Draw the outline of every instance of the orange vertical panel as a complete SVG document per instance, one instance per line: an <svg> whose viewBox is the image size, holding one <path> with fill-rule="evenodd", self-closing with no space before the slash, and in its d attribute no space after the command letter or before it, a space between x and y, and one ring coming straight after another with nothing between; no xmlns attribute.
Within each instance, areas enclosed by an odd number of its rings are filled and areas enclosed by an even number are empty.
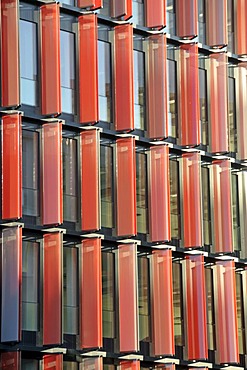
<svg viewBox="0 0 247 370"><path fill-rule="evenodd" d="M61 354L57 354L59 355L48 355L44 356L43 361L43 369L46 370L62 370L63 368L63 355Z"/></svg>
<svg viewBox="0 0 247 370"><path fill-rule="evenodd" d="M62 341L62 234L59 232L46 234L44 235L43 258L44 262L43 273L43 345L56 344L60 344Z"/></svg>
<svg viewBox="0 0 247 370"><path fill-rule="evenodd" d="M61 113L61 92L60 69L60 27L59 4L55 3L47 4L40 7L41 15L41 87L41 111L42 115L53 115L55 116Z"/></svg>
<svg viewBox="0 0 247 370"><path fill-rule="evenodd" d="M228 44L227 36L227 0L206 0L206 19L207 41L207 45L214 47L222 47Z"/></svg>
<svg viewBox="0 0 247 370"><path fill-rule="evenodd" d="M150 214L149 220L150 226L150 237L152 242L165 241L169 241L171 238L170 211L170 191L169 168L169 147L165 145L160 146L155 146L150 148L149 183Z"/></svg>
<svg viewBox="0 0 247 370"><path fill-rule="evenodd" d="M201 193L201 171L200 167L201 163L201 158L199 153L187 153L182 155L182 187L183 209L183 241L184 247L188 248L195 247L199 247L203 245L202 236L202 216Z"/></svg>
<svg viewBox="0 0 247 370"><path fill-rule="evenodd" d="M235 272L235 265L234 261L226 260L228 261L218 261L214 267L214 295L215 311L216 343L216 354L218 363L239 363L238 342L237 313L236 295Z"/></svg>
<svg viewBox="0 0 247 370"><path fill-rule="evenodd" d="M95 348L102 347L103 342L102 327L102 287L101 264L101 238L94 238L92 239L83 240L81 248L81 276L80 309L80 346L82 349L87 348Z"/></svg>
<svg viewBox="0 0 247 370"><path fill-rule="evenodd" d="M213 219L214 237L214 241L213 246L216 253L224 252L226 253L233 252L232 231L232 222L231 199L231 167L230 160L217 160L213 162L212 170L213 180Z"/></svg>
<svg viewBox="0 0 247 370"><path fill-rule="evenodd" d="M211 142L211 151L215 153L228 152L228 108L227 101L228 97L227 82L227 53L216 53L210 55L210 108Z"/></svg>
<svg viewBox="0 0 247 370"><path fill-rule="evenodd" d="M133 14L132 7L132 0L126 0L126 14L124 15L124 19L125 21L129 20L132 16L133 15L132 12ZM120 0L116 0L118 1Z"/></svg>
<svg viewBox="0 0 247 370"><path fill-rule="evenodd" d="M204 255L186 255L184 263L184 273L185 295L185 311L186 333L187 350L188 360L200 360L208 358L207 333L206 301L205 285L204 262Z"/></svg>
<svg viewBox="0 0 247 370"><path fill-rule="evenodd" d="M78 18L79 36L79 83L80 117L80 122L84 124L89 123L95 123L99 120L98 97L98 69L97 28L97 14L87 14L81 16Z"/></svg>
<svg viewBox="0 0 247 370"><path fill-rule="evenodd" d="M61 122L56 122L52 123L44 124L42 128L42 150L43 148L42 157L42 222L44 225L61 224L62 222L63 197L62 176L62 126Z"/></svg>
<svg viewBox="0 0 247 370"><path fill-rule="evenodd" d="M133 78L133 26L129 24L115 26L114 48L115 52L115 71L114 69L115 77L115 127L117 131L130 131L134 129L134 101Z"/></svg>
<svg viewBox="0 0 247 370"><path fill-rule="evenodd" d="M245 0L239 0L236 2L235 9L235 26L236 24L235 31L235 53L239 55L246 55L247 53L247 4Z"/></svg>
<svg viewBox="0 0 247 370"><path fill-rule="evenodd" d="M151 300L152 310L153 336L153 353L155 356L168 355L175 355L174 332L173 307L172 269L172 255L171 250L166 250L155 250L152 252L151 263L151 276L152 296Z"/></svg>
<svg viewBox="0 0 247 370"><path fill-rule="evenodd" d="M199 120L200 116L199 101L199 86L198 63L198 44L188 44L180 46L180 109L181 131L181 146L192 146L199 145L201 140L200 127Z"/></svg>
<svg viewBox="0 0 247 370"><path fill-rule="evenodd" d="M97 357L99 358L86 358L82 360L82 370L103 370L103 358L101 357Z"/></svg>
<svg viewBox="0 0 247 370"><path fill-rule="evenodd" d="M119 245L118 252L118 298L119 320L119 348L120 352L137 352L139 343L138 340L138 314L137 310L138 306L137 297L137 249L135 244L127 244L125 245Z"/></svg>
<svg viewBox="0 0 247 370"><path fill-rule="evenodd" d="M116 181L117 203L117 236L128 236L136 234L136 175L135 152L135 138L126 138L124 139L118 139L116 142Z"/></svg>
<svg viewBox="0 0 247 370"><path fill-rule="evenodd" d="M103 0L78 0L77 3L78 7L83 8L91 8L91 10L95 10L103 7Z"/></svg>
<svg viewBox="0 0 247 370"><path fill-rule="evenodd" d="M198 17L197 0L176 0L176 5L177 13L176 11L177 31L177 36L181 38L185 38L188 39L193 38L198 35Z"/></svg>
<svg viewBox="0 0 247 370"><path fill-rule="evenodd" d="M1 19L1 35L0 39L1 45L1 105L4 107L15 107L20 104L19 83L19 46L18 27L18 23L19 13L18 15L19 1L17 0L2 0L0 5Z"/></svg>
<svg viewBox="0 0 247 370"><path fill-rule="evenodd" d="M81 192L81 196L82 200L81 209L82 230L85 231L92 230L96 230L100 229L100 219L99 214L100 210L99 199L99 132L96 130L88 130L81 133Z"/></svg>
<svg viewBox="0 0 247 370"><path fill-rule="evenodd" d="M0 355L0 368L6 370L21 370L21 352L2 352Z"/></svg>
<svg viewBox="0 0 247 370"><path fill-rule="evenodd" d="M166 48L166 35L162 34L159 34L149 37L148 58L148 74L147 93L148 115L148 135L152 138L164 138L168 136L168 118L167 95L167 71Z"/></svg>
<svg viewBox="0 0 247 370"><path fill-rule="evenodd" d="M121 361L120 363L120 367L119 365L120 370L140 370L140 361L136 360L132 361Z"/></svg>
<svg viewBox="0 0 247 370"><path fill-rule="evenodd" d="M146 26L152 28L163 28L166 24L166 1L162 0L146 0L145 5L146 9Z"/></svg>
<svg viewBox="0 0 247 370"><path fill-rule="evenodd" d="M247 63L241 63L238 65L237 88L236 94L237 98L237 119L238 127L237 125L238 139L238 151L237 155L239 159L243 160L247 160L247 144L246 140L247 134L247 117L246 113L247 109Z"/></svg>
<svg viewBox="0 0 247 370"><path fill-rule="evenodd" d="M22 217L22 156L21 133L21 118L20 114L12 114L10 115L6 115L2 117L2 139L1 137L2 145L1 155L2 169L2 219L17 219Z"/></svg>
<svg viewBox="0 0 247 370"><path fill-rule="evenodd" d="M1 253L1 313L1 342L15 342L21 340L21 297L22 275L22 228L18 227L10 227L2 230Z"/></svg>

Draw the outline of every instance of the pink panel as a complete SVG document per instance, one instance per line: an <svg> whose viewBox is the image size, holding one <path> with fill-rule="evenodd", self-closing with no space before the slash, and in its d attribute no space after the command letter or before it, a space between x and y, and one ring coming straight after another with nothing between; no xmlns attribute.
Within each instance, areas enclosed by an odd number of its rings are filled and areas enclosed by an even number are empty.
<svg viewBox="0 0 247 370"><path fill-rule="evenodd" d="M236 2L235 9L235 22L236 26L235 31L235 53L241 55L246 55L247 53L247 4L246 0L239 0Z"/></svg>
<svg viewBox="0 0 247 370"><path fill-rule="evenodd" d="M207 45L214 47L221 47L226 45L228 41L227 38L227 0L207 0L206 3L206 19L207 41Z"/></svg>
<svg viewBox="0 0 247 370"><path fill-rule="evenodd" d="M136 360L132 361L121 361L120 364L120 370L140 370L140 361Z"/></svg>
<svg viewBox="0 0 247 370"><path fill-rule="evenodd" d="M201 193L201 158L199 153L187 153L182 155L182 187L183 209L183 237L184 247L198 247L202 246L202 216Z"/></svg>
<svg viewBox="0 0 247 370"><path fill-rule="evenodd" d="M214 199L213 206L213 216L214 238L214 242L213 246L216 253L223 252L233 252L232 233L232 222L231 199L231 165L230 160L219 160L217 161L213 161L212 172L213 170L213 195Z"/></svg>
<svg viewBox="0 0 247 370"><path fill-rule="evenodd" d="M59 355L48 355L44 356L43 361L43 370L62 370L63 368L63 355L61 354L57 354Z"/></svg>
<svg viewBox="0 0 247 370"><path fill-rule="evenodd" d="M145 4L146 18L146 26L152 28L163 28L166 24L166 1L162 0L147 0L143 3Z"/></svg>
<svg viewBox="0 0 247 370"><path fill-rule="evenodd" d="M188 39L193 38L198 35L198 17L197 0L176 0L176 6L177 12L176 10L177 30L177 36L183 38Z"/></svg>
<svg viewBox="0 0 247 370"><path fill-rule="evenodd" d="M135 244L127 244L125 245L119 245L118 252L118 297L119 319L119 348L120 352L134 352L138 350L138 328L137 295L137 249Z"/></svg>
<svg viewBox="0 0 247 370"><path fill-rule="evenodd" d="M180 141L182 146L194 146L199 145L201 140L200 125L199 118L200 120L199 93L199 86L198 63L198 44L187 44L180 47L180 102L181 124L181 139Z"/></svg>
<svg viewBox="0 0 247 370"><path fill-rule="evenodd" d="M227 82L227 53L216 53L210 55L210 111L211 145L211 151L214 153L220 153L228 151L228 108L227 101L228 97Z"/></svg>
<svg viewBox="0 0 247 370"><path fill-rule="evenodd" d="M153 336L153 352L155 356L168 355L175 355L173 312L173 299L172 276L172 255L171 250L156 250L152 252L151 265L151 270L152 274L151 278L152 294L152 302L151 300L152 310Z"/></svg>
<svg viewBox="0 0 247 370"><path fill-rule="evenodd" d="M235 269L235 265L234 261L228 261L218 261L214 267L214 299L215 303L216 345L217 349L216 354L218 363L239 363L238 342L237 313L236 296Z"/></svg>
<svg viewBox="0 0 247 370"><path fill-rule="evenodd" d="M103 358L101 357L97 358L86 358L82 360L82 369L85 370L103 370Z"/></svg>
<svg viewBox="0 0 247 370"><path fill-rule="evenodd" d="M207 336L206 300L205 287L204 260L204 255L189 255L185 257L184 266L185 297L185 310L186 332L188 360L196 360L207 359L208 355Z"/></svg>

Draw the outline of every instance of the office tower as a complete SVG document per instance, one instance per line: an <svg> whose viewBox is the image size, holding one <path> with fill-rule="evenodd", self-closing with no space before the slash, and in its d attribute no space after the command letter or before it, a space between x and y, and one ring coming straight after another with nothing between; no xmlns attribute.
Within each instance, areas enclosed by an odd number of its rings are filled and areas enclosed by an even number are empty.
<svg viewBox="0 0 247 370"><path fill-rule="evenodd" d="M1 230L0 369L126 370L215 368L246 369L247 341L247 166L247 1L240 0L65 0L60 3L41 0L1 0L0 16L1 82Z"/></svg>

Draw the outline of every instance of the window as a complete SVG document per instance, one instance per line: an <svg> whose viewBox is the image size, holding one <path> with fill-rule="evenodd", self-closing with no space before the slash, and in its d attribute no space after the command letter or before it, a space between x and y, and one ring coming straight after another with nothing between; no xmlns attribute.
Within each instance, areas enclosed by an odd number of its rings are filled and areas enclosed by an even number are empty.
<svg viewBox="0 0 247 370"><path fill-rule="evenodd" d="M62 0L62 3L73 6L75 5L75 0Z"/></svg>
<svg viewBox="0 0 247 370"><path fill-rule="evenodd" d="M233 249L234 251L242 249L241 248L240 227L240 221L239 202L238 181L238 176L236 173L232 173L231 178L231 185L232 195L231 193L232 199L232 209L233 229Z"/></svg>
<svg viewBox="0 0 247 370"><path fill-rule="evenodd" d="M206 24L205 13L206 15L205 6L205 0L198 0L198 26L199 38L199 42L203 44L206 44Z"/></svg>
<svg viewBox="0 0 247 370"><path fill-rule="evenodd" d="M234 76L234 68L235 66L229 63L228 68L228 113L229 135L229 144L230 152L237 152L237 132L236 113L236 82Z"/></svg>
<svg viewBox="0 0 247 370"><path fill-rule="evenodd" d="M23 216L32 216L36 217L40 215L39 202L39 144L39 133L34 131L30 131L25 129L22 132L22 146L23 150L22 163L22 170L23 192Z"/></svg>
<svg viewBox="0 0 247 370"><path fill-rule="evenodd" d="M20 67L21 103L27 105L34 106L38 106L38 71L37 38L37 25L34 21L34 8L27 4L22 3L21 11L20 15L21 17L19 25L20 27Z"/></svg>
<svg viewBox="0 0 247 370"><path fill-rule="evenodd" d="M39 243L35 242L23 241L22 262L22 329L28 331L39 331Z"/></svg>
<svg viewBox="0 0 247 370"><path fill-rule="evenodd" d="M207 245L211 245L212 241L211 226L211 220L210 199L210 184L209 173L209 169L206 164L202 166L201 175L202 173L202 197L203 217L203 222L204 244Z"/></svg>
<svg viewBox="0 0 247 370"><path fill-rule="evenodd" d="M201 132L201 141L203 145L208 145L208 116L207 95L207 71L205 65L205 58L202 54L199 57L199 96L200 110Z"/></svg>
<svg viewBox="0 0 247 370"><path fill-rule="evenodd" d="M244 310L243 291L242 278L241 274L237 273L236 274L236 290L237 310L237 320L239 347L239 351L240 355L245 353L245 333L244 314Z"/></svg>
<svg viewBox="0 0 247 370"><path fill-rule="evenodd" d="M102 257L102 298L103 320L103 338L114 338L115 336L115 280L114 278L115 274L114 267L114 263L115 255L111 252L104 252L103 250Z"/></svg>
<svg viewBox="0 0 247 370"><path fill-rule="evenodd" d="M77 146L78 142L77 139L69 137L63 137L62 141L63 165L63 203L64 221L72 222L76 223L78 220L79 209L78 192L78 157Z"/></svg>
<svg viewBox="0 0 247 370"><path fill-rule="evenodd" d="M68 114L75 114L76 109L75 104L76 100L75 95L75 36L73 33L62 30L60 32L60 42L61 50L60 48L61 64L61 86L62 108L62 112Z"/></svg>
<svg viewBox="0 0 247 370"><path fill-rule="evenodd" d="M177 160L170 160L169 164L170 166L170 197L171 201L170 205L171 219L171 234L172 238L176 239L180 239L181 237L180 220L180 211L179 190L179 165Z"/></svg>
<svg viewBox="0 0 247 370"><path fill-rule="evenodd" d="M134 50L134 125L136 129L145 130L145 59L145 55L142 51L138 50ZM136 48L137 40L134 44Z"/></svg>
<svg viewBox="0 0 247 370"><path fill-rule="evenodd" d="M227 20L228 38L228 47L227 45L228 51L232 52L235 52L234 38L235 40L234 33L234 0L227 0Z"/></svg>
<svg viewBox="0 0 247 370"><path fill-rule="evenodd" d="M147 157L145 153L143 152L137 152L136 155L136 174L137 178L136 185L137 213L137 232L146 234L148 230L147 221L147 207L148 209L147 200Z"/></svg>
<svg viewBox="0 0 247 370"><path fill-rule="evenodd" d="M99 11L99 15L100 14L107 16L110 16L110 12L111 10L110 6L111 0L103 0L103 9L102 7Z"/></svg>
<svg viewBox="0 0 247 370"><path fill-rule="evenodd" d="M63 361L63 370L78 370L79 368L79 363L75 362L73 362Z"/></svg>
<svg viewBox="0 0 247 370"><path fill-rule="evenodd" d="M168 84L168 134L169 136L174 138L178 137L177 126L177 63L175 60L175 53L174 48L169 45L167 51L167 62Z"/></svg>
<svg viewBox="0 0 247 370"><path fill-rule="evenodd" d="M184 327L183 312L183 308L182 303L183 305L182 288L182 267L181 263L177 262L173 262L172 270L173 284L173 298L174 320L174 325L175 345L178 346L183 346L184 344Z"/></svg>
<svg viewBox="0 0 247 370"><path fill-rule="evenodd" d="M132 4L133 8L133 17L132 19L134 24L136 24L142 26L144 25L144 4L143 0L133 0Z"/></svg>
<svg viewBox="0 0 247 370"><path fill-rule="evenodd" d="M211 268L210 267L205 269L205 273L206 291L206 297L207 317L207 324L208 344L208 349L210 350L214 350L215 348L215 328L214 309L214 305L213 278L213 272Z"/></svg>
<svg viewBox="0 0 247 370"><path fill-rule="evenodd" d="M137 258L138 264L138 295L139 303L138 301L139 311L139 340L141 341L150 342L150 309L149 305L150 299L149 273L149 261L146 256L141 256Z"/></svg>
<svg viewBox="0 0 247 370"><path fill-rule="evenodd" d="M78 272L78 249L75 247L64 247L63 250L63 294L64 326L64 334L78 334L78 328L79 324L78 317L78 283L79 279Z"/></svg>
<svg viewBox="0 0 247 370"><path fill-rule="evenodd" d="M99 77L98 81L99 101L99 115L100 121L108 122L112 122L112 92L111 69L111 45L108 39L109 37L109 30L107 27L99 26L98 31L99 38L98 45L98 58L100 62L98 64L98 77Z"/></svg>
<svg viewBox="0 0 247 370"><path fill-rule="evenodd" d="M113 148L109 145L100 145L100 168L101 190L101 223L103 227L112 228L114 224L113 215Z"/></svg>
<svg viewBox="0 0 247 370"><path fill-rule="evenodd" d="M21 369L26 370L37 370L41 367L39 367L39 362L38 360L28 359L23 359L22 357L21 362Z"/></svg>
<svg viewBox="0 0 247 370"><path fill-rule="evenodd" d="M175 35L176 33L176 25L175 0L167 0L167 14L166 12L167 20L167 33L172 34L170 35Z"/></svg>

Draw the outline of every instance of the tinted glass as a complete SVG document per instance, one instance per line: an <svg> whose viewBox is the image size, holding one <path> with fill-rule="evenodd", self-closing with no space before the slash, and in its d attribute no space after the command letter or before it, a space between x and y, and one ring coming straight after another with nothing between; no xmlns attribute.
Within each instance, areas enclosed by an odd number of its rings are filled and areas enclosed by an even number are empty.
<svg viewBox="0 0 247 370"><path fill-rule="evenodd" d="M98 55L99 61L98 65L99 87L99 111L100 121L111 122L111 59L110 61L111 55L111 47L110 43L98 40Z"/></svg>
<svg viewBox="0 0 247 370"><path fill-rule="evenodd" d="M144 75L145 71L144 67L144 53L140 51L134 50L134 124L136 129L140 129L144 130L144 118L145 98L145 80Z"/></svg>
<svg viewBox="0 0 247 370"><path fill-rule="evenodd" d="M168 132L169 136L176 138L177 136L177 89L176 85L177 83L176 70L177 66L176 65L176 61L168 59L167 62L168 84Z"/></svg>
<svg viewBox="0 0 247 370"><path fill-rule="evenodd" d="M149 303L150 299L149 295L150 291L149 280L149 260L145 257L138 257L138 288L139 310L139 341L150 341L150 320Z"/></svg>
<svg viewBox="0 0 247 370"><path fill-rule="evenodd" d="M175 341L175 345L181 346L184 345L184 334L183 311L182 304L183 300L182 291L181 264L179 263L173 263L172 271L173 281L173 297L174 319L174 329Z"/></svg>
<svg viewBox="0 0 247 370"><path fill-rule="evenodd" d="M143 233L147 233L147 192L146 194L147 186L147 165L146 160L147 162L146 154L144 153L137 153L136 156L136 172L137 180L136 184L137 204L137 228L138 232Z"/></svg>
<svg viewBox="0 0 247 370"><path fill-rule="evenodd" d="M144 25L144 5L143 0L133 0L132 4L133 8L133 17L132 19L134 24L136 24L142 26Z"/></svg>
<svg viewBox="0 0 247 370"><path fill-rule="evenodd" d="M112 147L103 145L101 145L100 150L100 170L101 192L101 222L103 227L113 227L113 185L112 181L113 181L112 175L113 167L113 154Z"/></svg>
<svg viewBox="0 0 247 370"><path fill-rule="evenodd" d="M114 338L115 334L115 311L114 292L115 288L114 281L114 257L115 257L113 253L103 252L102 255L102 296L103 318L103 337L108 338Z"/></svg>

